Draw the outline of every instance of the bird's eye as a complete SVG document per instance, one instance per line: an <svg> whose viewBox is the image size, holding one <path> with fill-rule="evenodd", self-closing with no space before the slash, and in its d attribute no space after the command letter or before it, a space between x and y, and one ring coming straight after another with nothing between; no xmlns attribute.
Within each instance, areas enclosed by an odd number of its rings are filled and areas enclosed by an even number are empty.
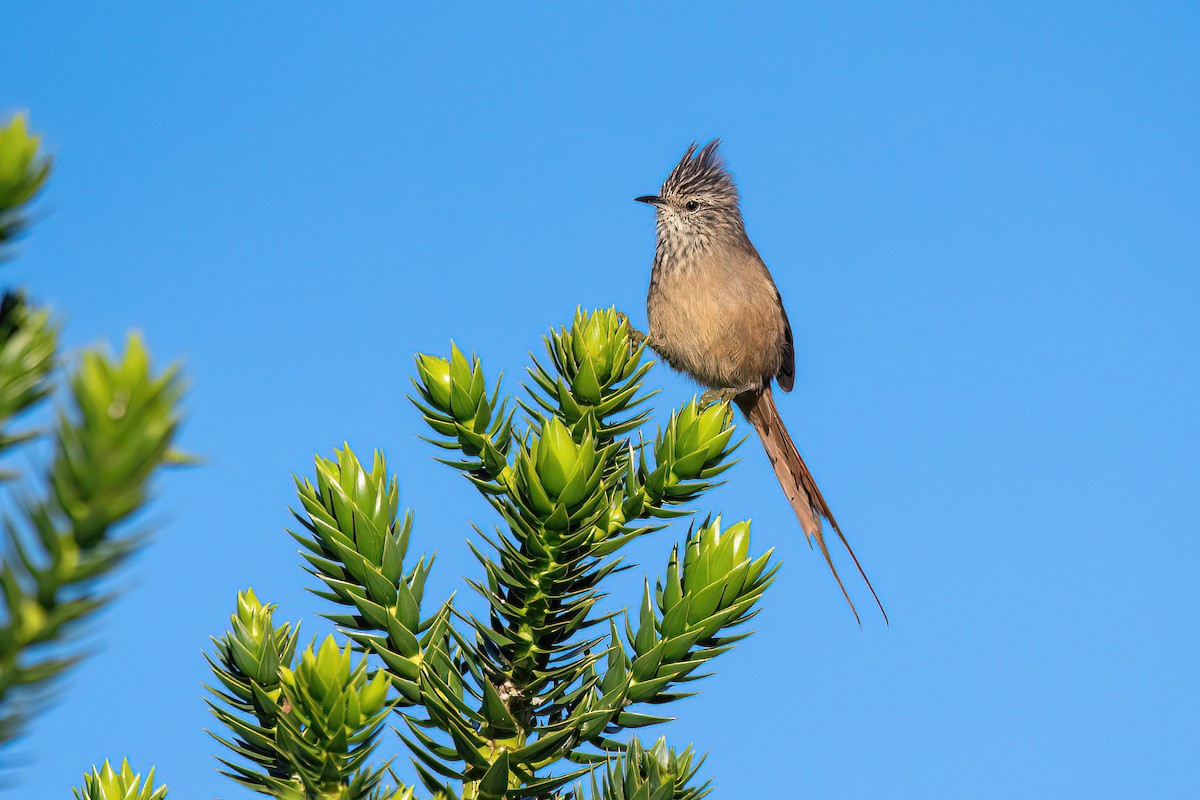
<svg viewBox="0 0 1200 800"><path fill-rule="evenodd" d="M695 200L690 200L685 203L684 207L686 211L692 212L696 211L700 207L700 203Z"/></svg>

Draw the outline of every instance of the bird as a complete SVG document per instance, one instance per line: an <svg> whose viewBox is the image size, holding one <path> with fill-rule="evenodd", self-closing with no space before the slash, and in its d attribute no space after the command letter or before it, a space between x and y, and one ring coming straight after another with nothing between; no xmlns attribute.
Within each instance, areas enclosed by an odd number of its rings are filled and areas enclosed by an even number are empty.
<svg viewBox="0 0 1200 800"><path fill-rule="evenodd" d="M642 341L671 367L687 375L706 388L700 403L731 402L737 405L757 433L785 495L791 505L811 547L815 541L860 626L862 621L831 557L823 531L822 518L827 520L845 547L887 622L884 607L782 421L772 393L772 382L787 393L795 382L795 354L792 329L779 291L765 263L747 235L737 187L720 151L720 138L698 147L694 141L663 183L658 194L634 198L656 209L657 238L647 297L648 334L631 329L639 345Z"/></svg>

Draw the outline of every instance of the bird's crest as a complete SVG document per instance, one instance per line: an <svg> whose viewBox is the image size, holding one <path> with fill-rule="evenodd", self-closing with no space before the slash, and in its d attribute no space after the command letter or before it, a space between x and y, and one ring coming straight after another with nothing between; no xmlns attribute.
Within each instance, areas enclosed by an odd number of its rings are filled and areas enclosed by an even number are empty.
<svg viewBox="0 0 1200 800"><path fill-rule="evenodd" d="M711 141L697 151L697 144L693 142L679 162L668 176L662 187L661 193L663 197L672 196L703 194L729 195L736 199L737 189L732 177L719 151L720 138Z"/></svg>

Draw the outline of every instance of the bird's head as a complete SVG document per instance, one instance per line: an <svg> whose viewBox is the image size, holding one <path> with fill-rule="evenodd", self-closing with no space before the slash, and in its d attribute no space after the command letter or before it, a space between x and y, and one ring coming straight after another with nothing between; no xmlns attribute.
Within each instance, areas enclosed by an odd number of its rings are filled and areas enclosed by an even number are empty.
<svg viewBox="0 0 1200 800"><path fill-rule="evenodd" d="M634 199L656 207L660 233L710 236L724 232L743 232L737 188L719 152L720 139L715 139L697 150L697 144L692 144L664 182L658 194Z"/></svg>

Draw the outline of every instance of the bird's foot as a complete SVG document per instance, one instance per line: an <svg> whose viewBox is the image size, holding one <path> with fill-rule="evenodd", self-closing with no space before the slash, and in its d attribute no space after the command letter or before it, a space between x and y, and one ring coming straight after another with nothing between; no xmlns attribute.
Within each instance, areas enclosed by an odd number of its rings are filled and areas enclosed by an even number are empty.
<svg viewBox="0 0 1200 800"><path fill-rule="evenodd" d="M720 403L729 403L743 390L736 388L727 388L717 389L713 388L705 391L700 397L697 403L703 408Z"/></svg>
<svg viewBox="0 0 1200 800"><path fill-rule="evenodd" d="M632 352L649 341L648 335L635 328L627 316L622 312L618 311L617 314L618 321L626 326L630 341L630 348Z"/></svg>
<svg viewBox="0 0 1200 800"><path fill-rule="evenodd" d="M734 403L740 396L761 393L763 386L756 383L751 385L717 388L710 388L701 395L698 402L701 407L706 407L719 403Z"/></svg>

